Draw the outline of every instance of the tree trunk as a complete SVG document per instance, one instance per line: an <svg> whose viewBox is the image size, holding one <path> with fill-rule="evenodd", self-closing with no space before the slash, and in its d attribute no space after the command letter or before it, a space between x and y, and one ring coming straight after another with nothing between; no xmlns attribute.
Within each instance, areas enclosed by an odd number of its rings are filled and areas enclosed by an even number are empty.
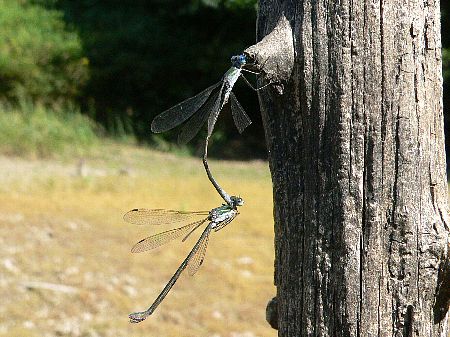
<svg viewBox="0 0 450 337"><path fill-rule="evenodd" d="M447 253L448 231L447 200L443 124L440 27L439 1L431 0L389 1L342 1L328 0L280 1L259 0L258 41L268 37L246 51L266 74L266 79L278 81L278 90L263 90L260 97L273 183L275 230L275 282L277 289L277 304L279 336L406 336L447 336L447 316L445 308L436 314L435 306L439 266ZM283 69L282 60L291 58L293 66ZM288 77L279 75L280 71L290 70Z"/></svg>

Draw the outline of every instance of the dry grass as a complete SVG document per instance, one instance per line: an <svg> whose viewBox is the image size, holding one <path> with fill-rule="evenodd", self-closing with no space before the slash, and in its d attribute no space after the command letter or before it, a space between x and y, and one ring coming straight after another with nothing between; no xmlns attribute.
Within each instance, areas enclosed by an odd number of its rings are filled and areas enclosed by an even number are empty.
<svg viewBox="0 0 450 337"><path fill-rule="evenodd" d="M181 336L248 337L277 335L265 321L265 305L275 292L273 284L273 246L272 197L269 173L265 163L257 162L246 163L211 161L211 169L226 191L242 195L246 202L238 218L225 229L212 235L204 264L194 278L184 274L152 317L137 325L128 324L127 313L148 308L194 243L194 236L185 244L175 242L154 251L135 255L130 253L131 246L140 239L168 227L153 228L130 225L122 221L123 212L136 207L205 210L218 206L221 201L206 178L200 160L156 153L146 150L110 144L102 151L85 160L84 176L77 175L78 160L61 162L37 161L32 162L0 157L0 295L2 302L0 309L0 336ZM40 288L28 282L45 282L71 287L59 289Z"/></svg>

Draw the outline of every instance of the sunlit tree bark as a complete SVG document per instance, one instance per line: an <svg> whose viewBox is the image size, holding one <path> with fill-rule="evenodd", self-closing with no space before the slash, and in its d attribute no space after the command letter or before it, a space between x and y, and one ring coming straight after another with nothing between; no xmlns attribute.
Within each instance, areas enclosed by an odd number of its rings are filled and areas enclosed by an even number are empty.
<svg viewBox="0 0 450 337"><path fill-rule="evenodd" d="M326 0L282 1L260 0L257 31L259 43L245 51L256 61L256 68L263 71L265 80L276 82L271 89L259 92L273 184L275 229L275 283L277 287L277 324L280 336L298 337L303 336L447 336L447 309L436 309L439 268L447 254L448 231L447 200L443 124L440 27L439 2L431 0L393 1L342 1Z"/></svg>

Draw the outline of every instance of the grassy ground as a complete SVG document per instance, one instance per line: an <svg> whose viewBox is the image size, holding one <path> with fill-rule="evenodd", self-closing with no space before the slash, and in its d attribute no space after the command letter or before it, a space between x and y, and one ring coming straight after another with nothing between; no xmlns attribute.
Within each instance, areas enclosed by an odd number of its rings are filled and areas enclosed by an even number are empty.
<svg viewBox="0 0 450 337"><path fill-rule="evenodd" d="M33 158L51 157L56 154L79 155L90 152L92 148L101 143L97 135L101 129L86 116L81 114L77 108L72 106L50 109L38 104L34 104L24 99L17 107L9 106L0 103L0 153L2 154Z"/></svg>
<svg viewBox="0 0 450 337"><path fill-rule="evenodd" d="M175 336L248 337L277 335L265 321L265 305L275 292L273 284L273 238L271 186L267 164L260 162L243 163L211 161L210 166L217 179L228 192L241 195L246 201L237 219L225 229L212 235L204 264L194 277L183 275L153 316L138 325L128 324L128 312L145 309L159 293L194 243L194 236L186 243L175 242L154 251L138 254L129 253L131 246L141 238L168 228L163 226L156 228L130 225L122 221L123 213L137 207L191 210L209 210L222 202L206 178L200 160L173 156L130 147L110 144L81 161L77 159L29 161L0 156L0 297L2 301L0 308L0 336Z"/></svg>

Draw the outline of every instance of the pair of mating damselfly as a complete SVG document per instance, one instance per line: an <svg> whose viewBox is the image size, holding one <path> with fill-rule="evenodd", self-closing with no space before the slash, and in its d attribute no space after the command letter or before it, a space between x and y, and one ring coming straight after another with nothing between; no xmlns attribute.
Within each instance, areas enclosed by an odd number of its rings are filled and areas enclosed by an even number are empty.
<svg viewBox="0 0 450 337"><path fill-rule="evenodd" d="M209 211L188 212L158 209L134 209L125 214L124 220L131 223L140 225L179 224L197 219L189 224L148 237L140 241L132 248L132 252L137 253L158 247L172 240L182 237L183 242L198 228L203 224L208 223L197 242L151 306L146 311L131 313L129 317L132 323L137 323L142 321L152 314L168 293L179 277L183 270L187 267L190 275L194 275L203 262L210 233L214 231L218 231L226 226L239 214L237 207L243 205L244 201L239 197L231 196L223 190L213 177L209 169L207 161L207 149L209 140L220 112L225 108L230 107L234 122L239 132L242 133L247 126L251 124L251 120L237 100L231 89L241 75L246 83L256 90L242 75L243 67L246 63L246 56L242 54L231 58L232 66L225 74L222 80L194 96L163 112L154 119L151 126L151 130L156 133L167 131L185 122L178 136L178 143L187 143L197 134L204 123L208 120L208 128L203 157L203 163L209 179L226 203Z"/></svg>

